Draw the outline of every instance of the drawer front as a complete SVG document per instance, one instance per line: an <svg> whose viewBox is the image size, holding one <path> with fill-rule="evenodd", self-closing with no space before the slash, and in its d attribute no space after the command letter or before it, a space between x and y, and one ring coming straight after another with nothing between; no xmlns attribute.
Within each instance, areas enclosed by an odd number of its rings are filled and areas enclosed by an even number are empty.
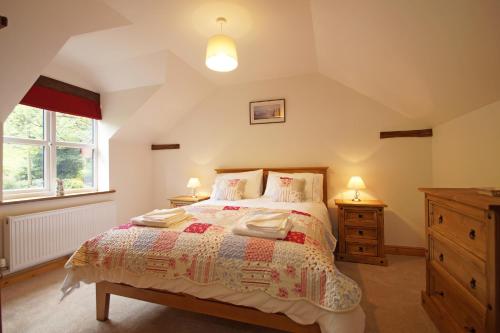
<svg viewBox="0 0 500 333"><path fill-rule="evenodd" d="M375 228L371 228L352 226L346 226L345 229L345 235L347 239L353 239L351 238L360 239L367 239L376 240L377 238L377 229Z"/></svg>
<svg viewBox="0 0 500 333"><path fill-rule="evenodd" d="M464 329L463 332L474 332L476 333L485 332L486 314L486 308L480 305L474 298L468 297L467 292L459 285L453 281L451 277L447 278L431 266L429 271L430 283L430 297L443 308L458 325Z"/></svg>
<svg viewBox="0 0 500 333"><path fill-rule="evenodd" d="M175 208L176 207L180 207L189 205L192 203L186 202L176 201L172 201L171 204L171 206Z"/></svg>
<svg viewBox="0 0 500 333"><path fill-rule="evenodd" d="M345 216L347 220L376 220L376 211L372 210L352 209L346 209Z"/></svg>
<svg viewBox="0 0 500 333"><path fill-rule="evenodd" d="M486 226L484 222L476 220L435 203L431 203L430 216L430 228L440 232L447 237L451 239L469 250L474 254L483 259L486 259Z"/></svg>
<svg viewBox="0 0 500 333"><path fill-rule="evenodd" d="M352 255L373 256L377 256L378 254L378 249L376 244L369 244L357 242L351 242L347 241L346 244L346 251L348 255Z"/></svg>
<svg viewBox="0 0 500 333"><path fill-rule="evenodd" d="M366 226L377 227L377 214L376 210L358 209L345 209L344 216L344 222L346 225L361 226Z"/></svg>
<svg viewBox="0 0 500 333"><path fill-rule="evenodd" d="M487 305L487 280L485 274L485 262L479 259L473 258L465 251L455 251L449 246L437 239L431 237L431 241L430 260L436 264L441 266L451 275L466 289L483 304Z"/></svg>

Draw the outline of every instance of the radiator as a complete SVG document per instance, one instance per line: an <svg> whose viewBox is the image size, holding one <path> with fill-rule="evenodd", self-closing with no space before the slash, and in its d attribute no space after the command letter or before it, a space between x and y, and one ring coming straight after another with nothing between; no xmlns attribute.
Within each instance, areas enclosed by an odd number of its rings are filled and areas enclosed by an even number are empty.
<svg viewBox="0 0 500 333"><path fill-rule="evenodd" d="M6 255L11 273L72 253L86 240L115 226L116 222L116 203L111 201L86 205L56 210L16 216L9 216L4 226L4 235Z"/></svg>

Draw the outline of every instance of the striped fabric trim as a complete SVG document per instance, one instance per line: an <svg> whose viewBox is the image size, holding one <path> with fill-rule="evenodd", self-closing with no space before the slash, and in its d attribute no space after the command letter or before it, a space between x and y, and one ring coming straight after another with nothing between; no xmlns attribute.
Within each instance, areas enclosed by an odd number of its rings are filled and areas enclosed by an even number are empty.
<svg viewBox="0 0 500 333"><path fill-rule="evenodd" d="M217 184L217 188L215 194L215 200L228 200L232 201L237 200L241 200L244 192L246 183L246 179L221 179Z"/></svg>
<svg viewBox="0 0 500 333"><path fill-rule="evenodd" d="M280 177L278 181L278 185L276 191L273 193L272 200L276 202L302 202L304 198L304 191L305 181L304 179L285 177Z"/></svg>

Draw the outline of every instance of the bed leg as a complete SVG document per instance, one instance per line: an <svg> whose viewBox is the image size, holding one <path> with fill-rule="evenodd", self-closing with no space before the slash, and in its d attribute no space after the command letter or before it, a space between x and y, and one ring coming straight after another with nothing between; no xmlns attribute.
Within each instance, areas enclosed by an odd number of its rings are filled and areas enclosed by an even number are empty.
<svg viewBox="0 0 500 333"><path fill-rule="evenodd" d="M100 321L104 321L108 320L109 314L109 312L110 294L105 292L105 289L103 283L96 283L96 319Z"/></svg>

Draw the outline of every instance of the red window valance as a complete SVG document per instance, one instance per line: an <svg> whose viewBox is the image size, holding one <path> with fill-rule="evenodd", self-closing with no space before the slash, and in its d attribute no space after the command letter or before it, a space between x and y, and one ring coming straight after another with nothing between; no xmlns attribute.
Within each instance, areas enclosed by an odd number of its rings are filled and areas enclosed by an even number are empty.
<svg viewBox="0 0 500 333"><path fill-rule="evenodd" d="M100 95L94 92L43 76L40 76L39 78L23 98L20 103L25 105L68 114L95 119L102 119L100 104Z"/></svg>

